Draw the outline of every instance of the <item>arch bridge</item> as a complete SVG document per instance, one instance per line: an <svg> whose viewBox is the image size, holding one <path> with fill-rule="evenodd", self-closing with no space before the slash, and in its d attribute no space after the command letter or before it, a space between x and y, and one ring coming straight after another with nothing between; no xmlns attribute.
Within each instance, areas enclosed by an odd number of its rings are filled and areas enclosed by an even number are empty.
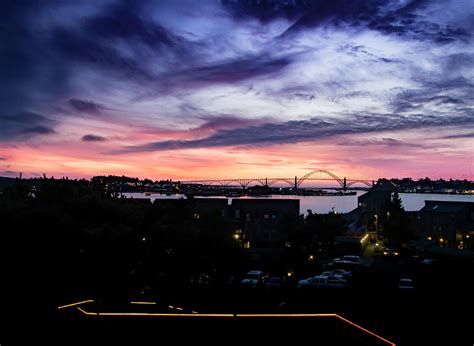
<svg viewBox="0 0 474 346"><path fill-rule="evenodd" d="M374 180L364 179L353 179L344 177L340 178L333 173L326 170L314 170L307 173L307 174L300 178L296 176L293 178L284 177L270 178L249 178L227 179L207 179L197 180L181 181L182 184L191 184L214 185L225 187L237 185L245 189L252 183L258 184L269 187L277 183L281 183L282 182L287 184L292 188L297 189L306 181L336 181L344 191L351 186L358 183L363 184L368 187L373 187L374 183Z"/></svg>

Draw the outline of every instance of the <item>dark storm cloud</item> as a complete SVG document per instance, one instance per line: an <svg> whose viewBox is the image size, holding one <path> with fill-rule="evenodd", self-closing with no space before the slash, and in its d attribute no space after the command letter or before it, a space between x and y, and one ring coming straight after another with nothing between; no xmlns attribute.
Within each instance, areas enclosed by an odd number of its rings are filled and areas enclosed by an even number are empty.
<svg viewBox="0 0 474 346"><path fill-rule="evenodd" d="M466 40L472 35L463 27L465 23L454 23L462 26L441 25L436 22L436 18L429 21L430 17L419 13L429 7L434 2L426 0L416 0L404 2L379 0L365 0L361 1L345 0L323 0L290 2L282 0L257 2L251 1L222 1L223 5L234 18L241 19L256 18L263 22L267 22L279 18L284 18L294 22L280 37L287 37L320 26L348 25L355 27L367 27L391 35L407 36L420 40L429 40L439 43L448 43L459 39ZM442 16L441 12L434 15Z"/></svg>
<svg viewBox="0 0 474 346"><path fill-rule="evenodd" d="M56 121L52 120L41 114L27 111L25 111L12 114L0 115L0 121L1 125L0 130L0 141L17 140L23 140L33 136L46 135L54 133L54 126L56 125Z"/></svg>
<svg viewBox="0 0 474 346"><path fill-rule="evenodd" d="M230 84L235 83L249 79L255 79L269 77L285 69L293 61L288 57L274 58L265 54L266 55L232 59L228 61L211 64L160 75L161 82L157 85L159 92L172 92L179 88L180 89L196 88L214 84Z"/></svg>
<svg viewBox="0 0 474 346"><path fill-rule="evenodd" d="M187 47L184 41L150 19L145 19L142 8L146 1L117 1L107 6L84 1L66 2L44 1L39 2L19 1L9 1L2 4L2 10L0 14L0 113L14 113L26 108L34 108L41 103L49 105L66 98L80 88L74 82L80 80L85 70L89 73L91 69L104 77L120 79L127 82L153 81L156 76L148 64L162 60L177 62L178 58L188 58ZM82 107L76 102L72 101L72 106Z"/></svg>
<svg viewBox="0 0 474 346"><path fill-rule="evenodd" d="M107 70L104 72L111 72L116 74L120 77L125 77L134 80L151 80L155 76L140 63L131 57L125 56L116 49L112 47L108 47L105 43L95 40L94 37L90 37L82 33L78 33L70 29L58 28L53 31L51 44L60 55L71 62L84 64L94 68L102 68Z"/></svg>
<svg viewBox="0 0 474 346"><path fill-rule="evenodd" d="M311 141L343 135L376 133L386 131L393 131L406 130L414 128L426 128L470 125L474 120L474 115L437 117L418 114L407 117L401 117L393 115L351 115L346 117L342 123L340 119L322 119L314 118L302 121L292 121L276 124L265 124L244 128L225 130L220 130L208 137L195 140L173 140L149 143L144 145L127 147L114 153L150 151L231 146L267 146ZM394 145L394 141L386 140L387 145Z"/></svg>
<svg viewBox="0 0 474 346"><path fill-rule="evenodd" d="M151 47L174 46L176 42L177 38L161 26L140 16L140 1L123 1L116 4L114 4L106 8L103 13L91 18L87 18L84 23L84 29L87 34L106 39L110 39L119 38L125 40L138 40Z"/></svg>
<svg viewBox="0 0 474 346"><path fill-rule="evenodd" d="M0 161L6 161L7 159L3 157L0 157Z"/></svg>
<svg viewBox="0 0 474 346"><path fill-rule="evenodd" d="M30 26L32 17L42 12L44 3L35 3L24 1L8 1L2 3L2 11L0 11L0 93L0 113L15 113L35 105L37 99L49 101L49 96L58 97L67 90L68 73L63 68L62 63L58 63L50 56L51 49L45 43L43 32Z"/></svg>
<svg viewBox="0 0 474 346"><path fill-rule="evenodd" d="M97 135L91 134L87 134L82 137L81 140L87 142L102 142L107 140L105 137Z"/></svg>
<svg viewBox="0 0 474 346"><path fill-rule="evenodd" d="M101 110L103 110L103 105L90 101L75 99L73 98L69 100L69 105L75 110L81 112L92 114L100 114Z"/></svg>
<svg viewBox="0 0 474 346"><path fill-rule="evenodd" d="M379 13L379 7L383 2L379 0L369 1L336 0L328 1L322 0L291 2L278 0L276 1L263 1L259 2L249 1L240 1L236 3L232 1L223 1L223 3L230 13L231 13L237 18L243 18L254 17L266 21L278 18L297 19L296 23L289 30L296 30L305 27L317 25L324 21L331 20L366 20Z"/></svg>

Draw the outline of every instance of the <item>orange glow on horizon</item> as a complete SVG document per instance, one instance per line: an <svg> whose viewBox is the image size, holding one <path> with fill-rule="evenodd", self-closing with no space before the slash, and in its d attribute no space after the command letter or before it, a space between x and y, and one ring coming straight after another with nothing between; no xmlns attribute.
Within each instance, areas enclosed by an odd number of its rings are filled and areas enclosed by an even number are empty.
<svg viewBox="0 0 474 346"><path fill-rule="evenodd" d="M163 151L114 154L110 152L122 146L121 140L97 143L52 143L35 146L23 144L16 147L0 147L0 175L18 176L21 171L24 177L42 176L44 172L48 177L90 178L96 175L120 175L157 180L164 179L183 180L247 178L291 178L295 176L300 178L312 170L320 169L330 171L340 178L377 180L378 178L409 177L416 179L427 177L434 179L442 178L464 179L473 180L472 162L466 159L466 154L460 149L456 152L424 152L422 161L416 152L408 152L403 148L394 148L387 152L380 148L373 148L361 146L349 147L328 142L289 144L270 147L229 148L225 147L186 149Z"/></svg>

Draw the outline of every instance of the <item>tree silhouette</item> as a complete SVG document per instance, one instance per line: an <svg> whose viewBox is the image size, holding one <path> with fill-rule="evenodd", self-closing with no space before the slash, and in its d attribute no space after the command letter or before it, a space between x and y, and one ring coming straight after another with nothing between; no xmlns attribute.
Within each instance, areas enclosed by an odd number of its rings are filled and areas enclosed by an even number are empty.
<svg viewBox="0 0 474 346"><path fill-rule="evenodd" d="M400 245L402 243L408 241L412 237L413 233L407 214L403 206L402 201L397 191L393 192L390 200L384 209L382 217L382 228L384 236L388 239L389 243L396 245Z"/></svg>

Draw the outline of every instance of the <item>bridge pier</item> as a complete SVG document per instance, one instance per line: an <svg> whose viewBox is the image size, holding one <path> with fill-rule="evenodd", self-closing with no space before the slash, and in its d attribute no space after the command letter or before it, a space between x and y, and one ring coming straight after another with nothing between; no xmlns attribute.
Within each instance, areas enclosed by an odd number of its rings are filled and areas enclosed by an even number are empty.
<svg viewBox="0 0 474 346"><path fill-rule="evenodd" d="M343 184L342 188L344 192L347 190L347 181L345 176L343 179Z"/></svg>
<svg viewBox="0 0 474 346"><path fill-rule="evenodd" d="M295 176L294 181L294 188L295 190L298 189L298 181L297 176Z"/></svg>

